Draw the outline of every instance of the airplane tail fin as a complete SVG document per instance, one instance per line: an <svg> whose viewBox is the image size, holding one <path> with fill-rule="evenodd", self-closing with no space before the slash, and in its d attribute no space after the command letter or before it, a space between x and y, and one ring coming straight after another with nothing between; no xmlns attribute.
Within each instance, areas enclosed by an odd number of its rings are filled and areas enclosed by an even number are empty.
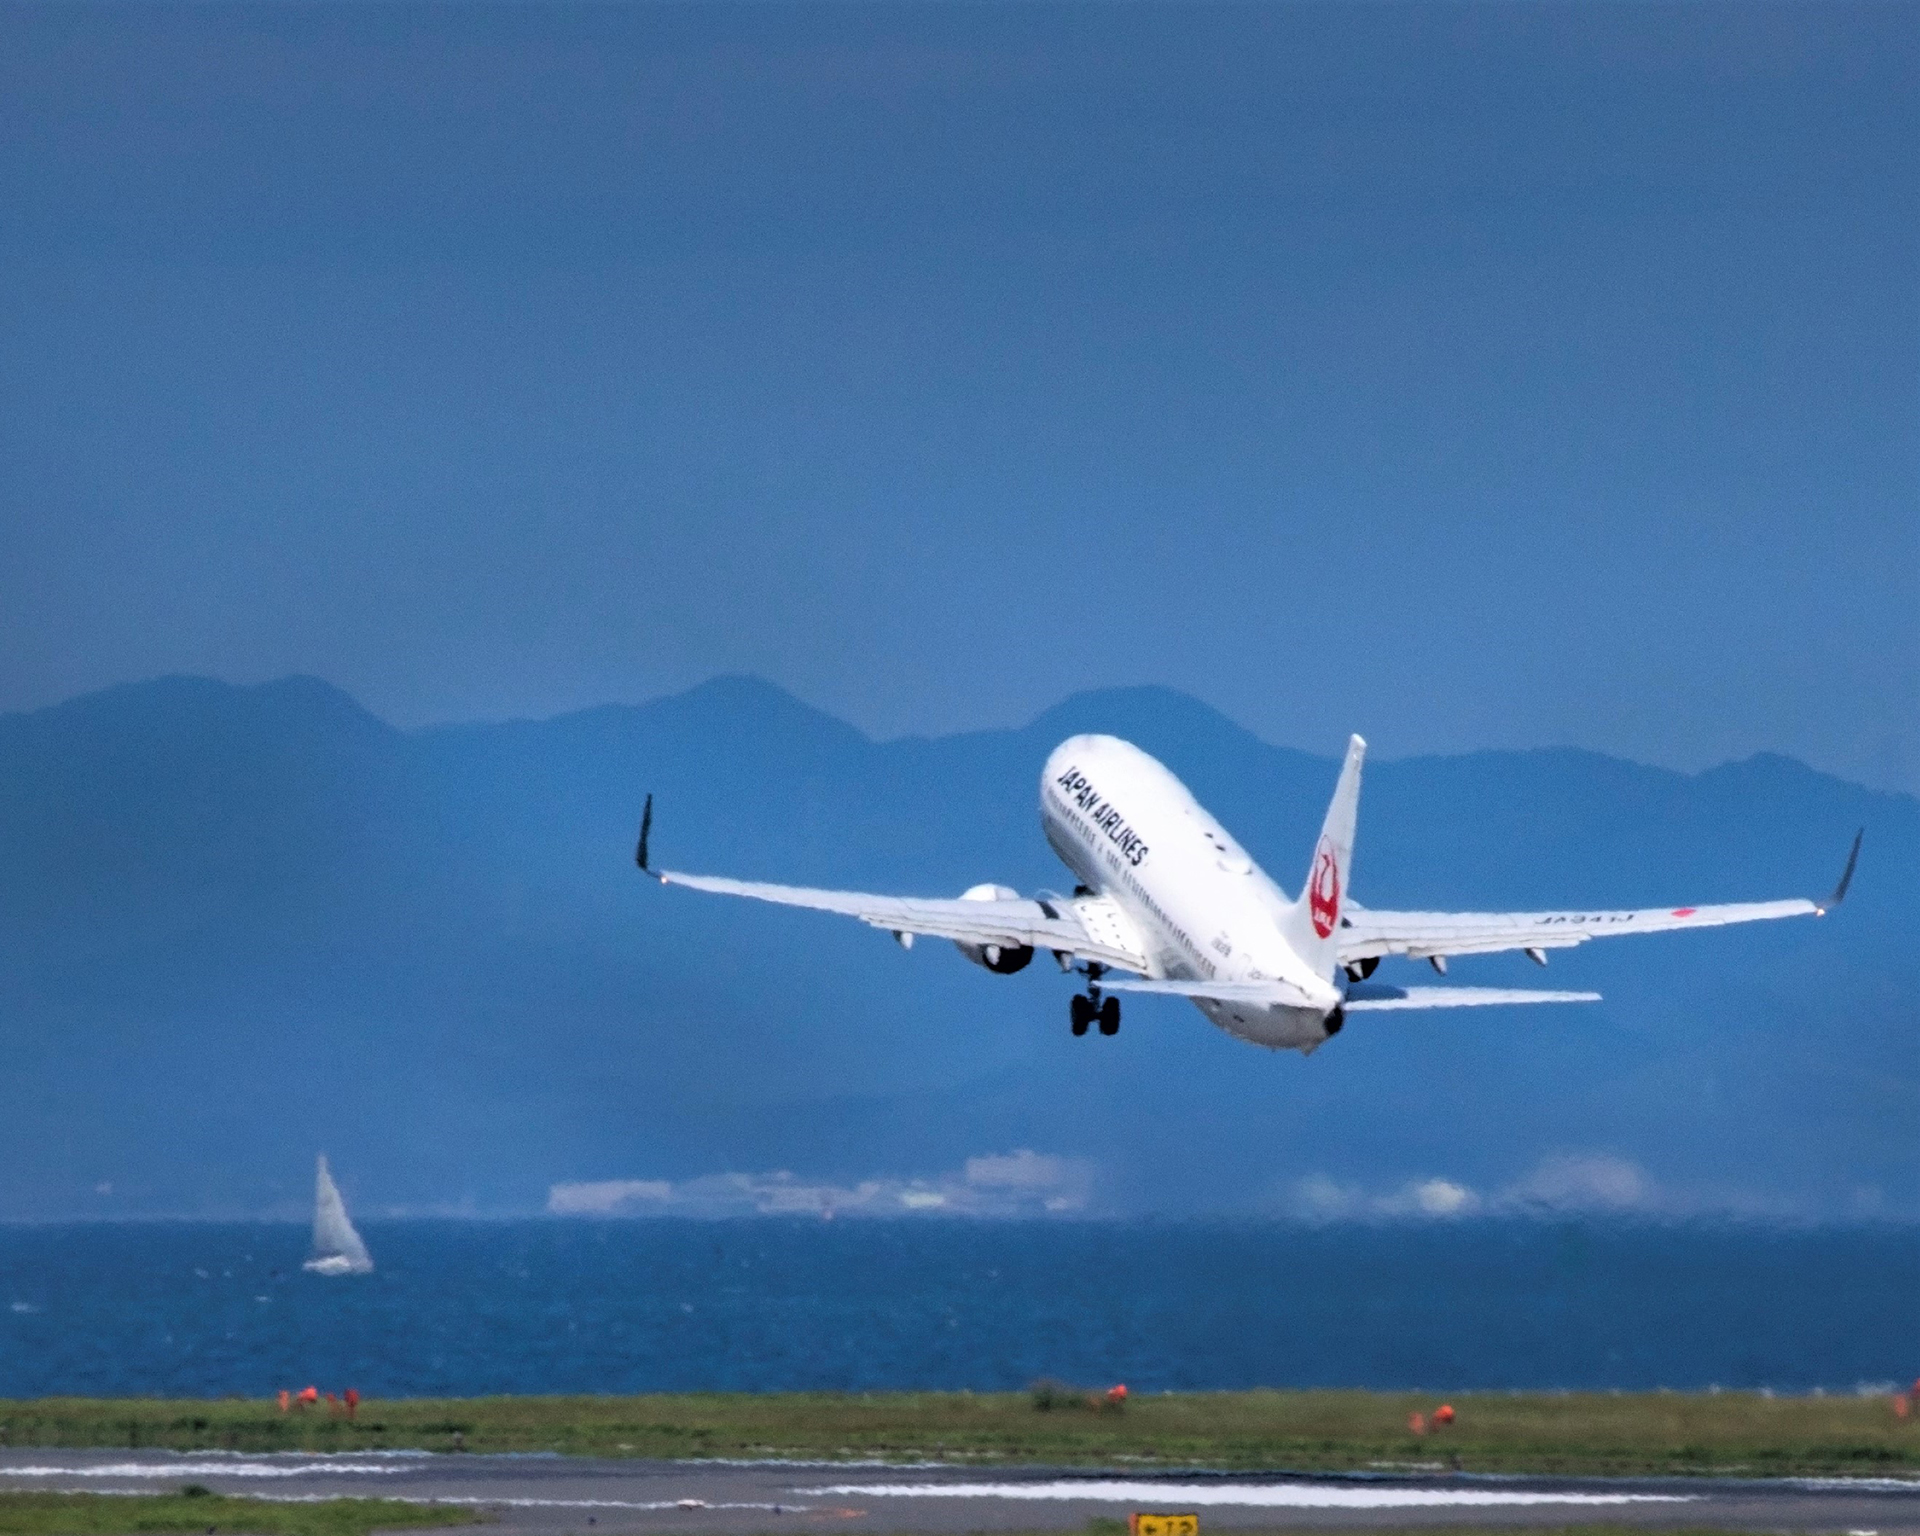
<svg viewBox="0 0 1920 1536"><path fill-rule="evenodd" d="M1337 967L1339 925L1350 882L1361 773L1367 743L1359 735L1350 737L1347 753L1301 893L1285 914L1283 929L1292 948L1324 979L1331 980Z"/></svg>

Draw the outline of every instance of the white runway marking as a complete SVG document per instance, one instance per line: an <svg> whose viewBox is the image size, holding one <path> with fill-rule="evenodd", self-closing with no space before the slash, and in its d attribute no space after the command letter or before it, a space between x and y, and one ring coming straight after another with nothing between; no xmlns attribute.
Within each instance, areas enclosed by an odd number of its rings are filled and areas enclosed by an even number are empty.
<svg viewBox="0 0 1920 1536"><path fill-rule="evenodd" d="M755 1510L776 1513L807 1513L813 1506L797 1503L704 1501L683 1499L646 1501L584 1498L553 1498L489 1495L418 1495L383 1493L381 1497L387 1501L427 1506L616 1509L643 1511L680 1510L684 1511ZM243 1496L273 1503L330 1503L336 1496L329 1495L273 1493Z"/></svg>
<svg viewBox="0 0 1920 1536"><path fill-rule="evenodd" d="M407 1501L414 1502L469 1505L480 1507L501 1505L514 1507L615 1508L638 1510L754 1510L781 1513L806 1512L811 1506L762 1502L716 1502L677 1500L653 1501L625 1501L611 1500L459 1496L461 1497Z"/></svg>
<svg viewBox="0 0 1920 1536"><path fill-rule="evenodd" d="M0 1478L79 1477L107 1479L168 1478L195 1476L286 1478L323 1474L336 1475L386 1475L411 1470L406 1465L386 1465L370 1462L341 1462L316 1457L312 1461L293 1464L231 1459L212 1461L173 1461L162 1463L122 1463L64 1466L0 1466Z"/></svg>
<svg viewBox="0 0 1920 1536"><path fill-rule="evenodd" d="M1804 1477L1785 1479L1794 1487L1817 1491L1890 1491L1913 1492L1920 1491L1920 1479L1882 1476L1833 1476L1829 1477Z"/></svg>
<svg viewBox="0 0 1920 1536"><path fill-rule="evenodd" d="M947 1483L851 1484L808 1490L817 1495L860 1497L978 1498L1123 1502L1158 1508L1216 1505L1286 1508L1409 1508L1413 1507L1570 1505L1593 1506L1691 1502L1698 1496L1337 1485L1320 1483L1254 1484L1175 1484L1133 1481L1060 1481L1041 1483Z"/></svg>

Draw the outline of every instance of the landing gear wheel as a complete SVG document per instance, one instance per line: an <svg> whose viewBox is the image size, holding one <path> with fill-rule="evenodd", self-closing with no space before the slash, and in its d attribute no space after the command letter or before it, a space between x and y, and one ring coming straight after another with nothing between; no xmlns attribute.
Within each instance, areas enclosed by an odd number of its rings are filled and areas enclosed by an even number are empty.
<svg viewBox="0 0 1920 1536"><path fill-rule="evenodd" d="M1101 1000L1098 1011L1098 1020L1100 1032L1108 1037L1116 1034L1120 1025L1120 998L1110 995Z"/></svg>
<svg viewBox="0 0 1920 1536"><path fill-rule="evenodd" d="M1095 1016L1095 1008L1090 998L1076 994L1070 1000L1070 1016L1072 1032L1075 1036L1084 1036Z"/></svg>

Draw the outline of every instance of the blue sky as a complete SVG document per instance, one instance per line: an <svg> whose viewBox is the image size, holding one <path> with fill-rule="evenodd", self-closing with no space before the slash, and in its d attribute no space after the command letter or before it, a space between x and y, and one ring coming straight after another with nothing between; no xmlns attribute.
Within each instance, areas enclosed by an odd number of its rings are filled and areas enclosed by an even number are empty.
<svg viewBox="0 0 1920 1536"><path fill-rule="evenodd" d="M881 735L1012 723L1082 686L1152 681L1196 693L1274 741L1329 752L1354 728L1387 754L1565 742L1686 768L1771 748L1878 786L1920 791L1920 32L1899 5L412 5L13 4L0 11L0 560L0 709L167 671L329 677L398 723L556 711L750 670Z"/></svg>

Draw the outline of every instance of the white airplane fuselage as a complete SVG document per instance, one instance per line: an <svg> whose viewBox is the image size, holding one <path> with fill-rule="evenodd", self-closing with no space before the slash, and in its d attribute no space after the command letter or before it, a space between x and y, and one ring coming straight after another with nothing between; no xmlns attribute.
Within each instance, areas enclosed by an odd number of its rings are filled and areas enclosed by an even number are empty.
<svg viewBox="0 0 1920 1536"><path fill-rule="evenodd" d="M1285 934L1285 917L1295 904L1173 774L1147 753L1111 735L1080 735L1063 742L1047 759L1040 785L1041 821L1049 844L1082 884L1119 907L1137 930L1133 936L1160 978L1193 981L1284 981L1322 1006L1296 1007L1197 998L1196 1005L1213 1023L1236 1037L1272 1048L1313 1049L1338 1029L1341 993L1299 955Z"/></svg>

